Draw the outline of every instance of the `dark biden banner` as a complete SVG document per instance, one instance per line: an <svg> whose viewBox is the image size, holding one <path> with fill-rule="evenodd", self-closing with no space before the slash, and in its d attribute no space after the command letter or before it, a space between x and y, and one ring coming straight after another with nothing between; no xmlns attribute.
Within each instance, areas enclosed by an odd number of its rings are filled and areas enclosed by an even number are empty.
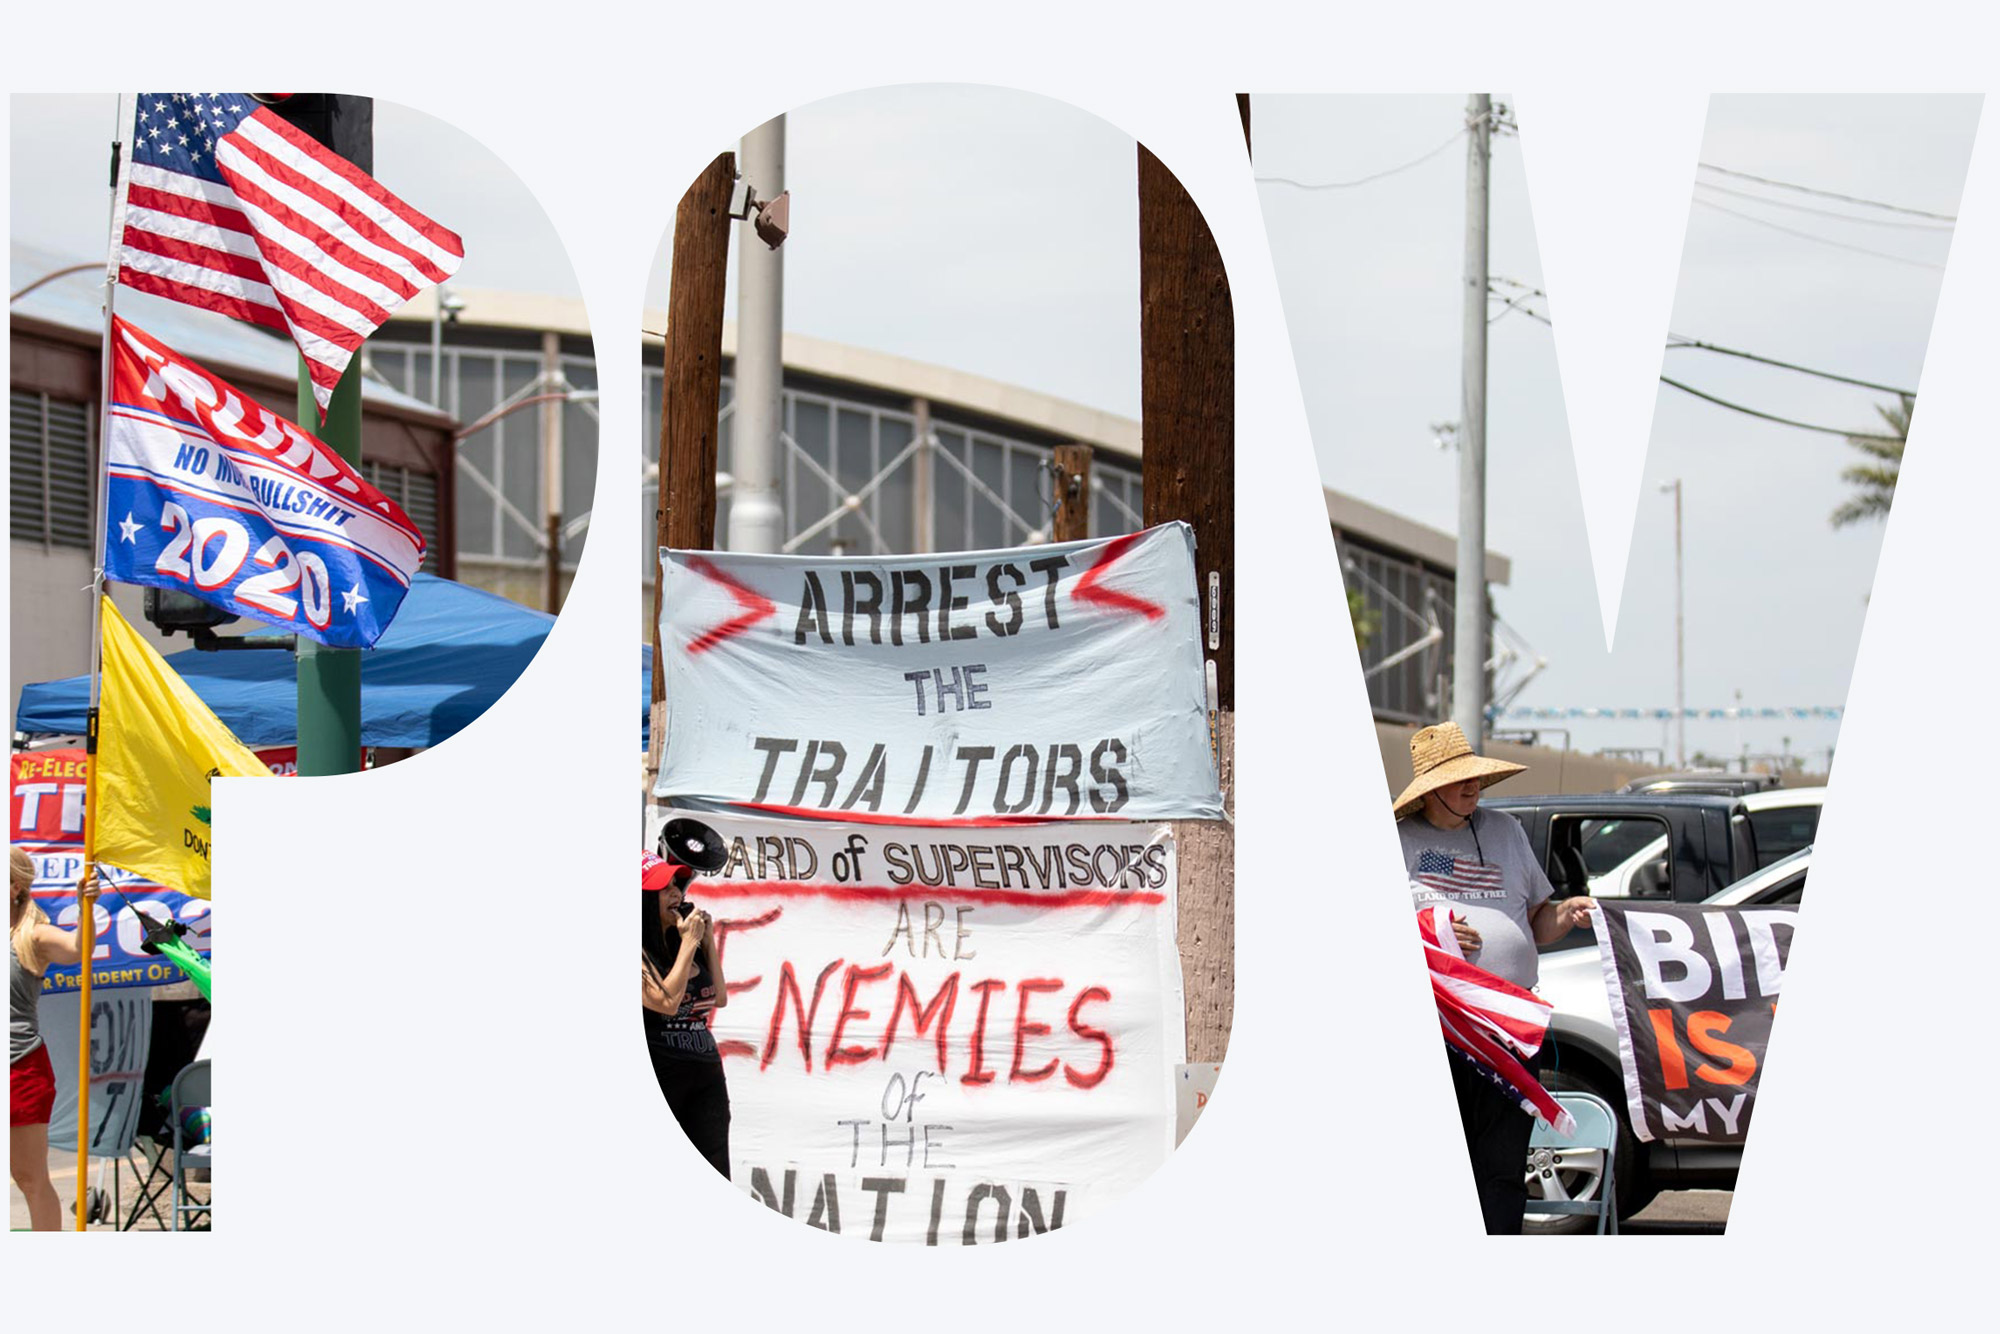
<svg viewBox="0 0 2000 1334"><path fill-rule="evenodd" d="M1617 1033L1630 1122L1637 1137L1648 1141L1664 1138L1741 1143L1747 1135L1760 1069L1764 1064L1797 912L1796 907L1732 908L1654 903L1639 909L1600 899L1593 920L1612 1019Z"/></svg>

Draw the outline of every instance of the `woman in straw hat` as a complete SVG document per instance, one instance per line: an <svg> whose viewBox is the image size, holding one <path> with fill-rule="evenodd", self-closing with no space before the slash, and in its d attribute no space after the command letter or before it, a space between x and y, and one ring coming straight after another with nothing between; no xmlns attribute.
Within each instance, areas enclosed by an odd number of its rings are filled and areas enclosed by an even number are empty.
<svg viewBox="0 0 2000 1334"><path fill-rule="evenodd" d="M62 1206L48 1169L48 1125L55 1096L54 1074L46 1045L38 1030L38 1010L43 970L51 964L75 964L81 961L80 945L75 932L52 925L31 896L36 869L33 859L20 847L12 847L10 851L10 1155L11 1177L27 1203L32 1231L62 1230Z"/></svg>
<svg viewBox="0 0 2000 1334"><path fill-rule="evenodd" d="M1595 901L1580 895L1557 901L1520 823L1505 812L1479 809L1482 789L1524 770L1524 766L1477 755L1455 722L1418 729L1411 741L1413 780L1393 802L1412 892L1418 908L1441 902L1449 904L1454 932L1469 962L1527 989L1538 980L1538 945L1553 943L1588 921ZM1463 1060L1450 1062L1487 1232L1520 1233L1525 1203L1524 1167L1533 1120L1518 1104ZM1539 1061L1524 1062L1533 1072Z"/></svg>

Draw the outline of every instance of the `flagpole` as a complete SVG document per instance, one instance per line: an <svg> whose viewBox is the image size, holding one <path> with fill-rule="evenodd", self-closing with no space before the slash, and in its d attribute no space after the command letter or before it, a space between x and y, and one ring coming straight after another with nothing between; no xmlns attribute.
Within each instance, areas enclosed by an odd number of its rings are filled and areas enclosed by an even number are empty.
<svg viewBox="0 0 2000 1334"><path fill-rule="evenodd" d="M86 794L84 832L84 879L79 894L80 973L75 1231L86 1231L87 1218L92 988L96 936L95 905L98 892L95 870L97 811L99 708L102 655L102 603L104 592L104 561L108 521L108 470L107 447L113 379L113 326L118 269L119 233L128 180L122 149L123 96L115 95L111 204L100 367L97 478L94 535L96 555L91 586L90 680L86 729Z"/></svg>

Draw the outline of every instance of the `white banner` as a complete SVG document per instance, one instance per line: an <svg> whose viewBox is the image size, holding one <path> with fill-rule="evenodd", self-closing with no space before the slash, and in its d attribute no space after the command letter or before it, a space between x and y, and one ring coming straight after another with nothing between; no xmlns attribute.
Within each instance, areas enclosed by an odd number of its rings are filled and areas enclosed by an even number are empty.
<svg viewBox="0 0 2000 1334"><path fill-rule="evenodd" d="M1176 856L1169 828L1115 822L967 831L702 816L727 838L731 860L721 873L695 881L688 896L713 916L729 1003L713 1017L731 1098L731 1179L757 1201L798 1221L851 1236L934 1245L985 1244L1053 1231L1103 1207L1160 1166L1175 1148L1177 1072L1186 1046L1176 931ZM649 845L671 813L660 809L649 824Z"/></svg>
<svg viewBox="0 0 2000 1334"><path fill-rule="evenodd" d="M93 992L89 1153L97 1157L120 1157L129 1151L135 1140L151 1034L152 992L149 988ZM74 1152L76 1145L79 1001L75 994L44 994L39 1001L39 1025L53 1068L57 1090L47 1133L51 1148Z"/></svg>
<svg viewBox="0 0 2000 1334"><path fill-rule="evenodd" d="M853 560L663 550L662 652L669 717L656 795L690 808L734 807L833 818L971 822L1001 818L1221 819L1222 807L1210 741L1191 528L1176 523L1113 539L996 551Z"/></svg>

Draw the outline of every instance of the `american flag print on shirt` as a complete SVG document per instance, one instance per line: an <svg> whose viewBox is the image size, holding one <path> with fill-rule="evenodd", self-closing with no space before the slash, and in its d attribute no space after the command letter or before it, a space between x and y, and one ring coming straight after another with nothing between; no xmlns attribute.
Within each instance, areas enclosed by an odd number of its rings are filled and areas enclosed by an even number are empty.
<svg viewBox="0 0 2000 1334"><path fill-rule="evenodd" d="M1479 893L1503 891L1502 871L1499 866L1455 856L1433 849L1425 849L1420 852L1413 878L1428 888L1446 893Z"/></svg>
<svg viewBox="0 0 2000 1334"><path fill-rule="evenodd" d="M460 238L405 203L368 175L244 93L143 93L137 103L127 181L116 224L118 280L122 285L289 334L305 359L322 419L335 387L360 343L418 292L453 275L464 256Z"/></svg>

